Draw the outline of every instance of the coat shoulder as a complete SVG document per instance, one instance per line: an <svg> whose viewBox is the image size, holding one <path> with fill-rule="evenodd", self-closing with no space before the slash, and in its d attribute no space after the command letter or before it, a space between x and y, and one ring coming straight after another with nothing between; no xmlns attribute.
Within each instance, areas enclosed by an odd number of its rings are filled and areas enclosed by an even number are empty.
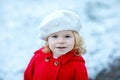
<svg viewBox="0 0 120 80"><path fill-rule="evenodd" d="M34 58L41 58L45 55L44 54L42 51L43 48L41 48L37 50L34 52Z"/></svg>
<svg viewBox="0 0 120 80"><path fill-rule="evenodd" d="M75 56L70 60L72 61L79 62L85 64L85 61L83 57L81 56Z"/></svg>

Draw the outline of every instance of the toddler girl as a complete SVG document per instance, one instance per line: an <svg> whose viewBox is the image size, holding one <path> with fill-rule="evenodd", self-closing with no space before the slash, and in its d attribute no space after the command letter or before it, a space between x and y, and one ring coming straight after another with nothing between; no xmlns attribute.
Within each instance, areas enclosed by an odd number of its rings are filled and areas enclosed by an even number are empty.
<svg viewBox="0 0 120 80"><path fill-rule="evenodd" d="M43 20L40 25L40 38L45 41L46 41L46 44L41 48L36 51L35 52L33 56L24 73L24 80L88 80L88 76L87 71L85 64L85 61L81 55L84 53L85 53L85 49L83 47L83 41L79 33L80 29L81 29L80 20L79 16L75 13L71 11L67 10L58 10L60 11L56 11L50 14L46 17Z"/></svg>

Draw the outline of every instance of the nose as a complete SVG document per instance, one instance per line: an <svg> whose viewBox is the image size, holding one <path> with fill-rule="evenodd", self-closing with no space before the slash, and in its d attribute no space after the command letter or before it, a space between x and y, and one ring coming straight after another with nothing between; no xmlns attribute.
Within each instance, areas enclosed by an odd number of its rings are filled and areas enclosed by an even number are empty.
<svg viewBox="0 0 120 80"><path fill-rule="evenodd" d="M64 44L65 42L64 38L63 37L59 37L58 40L59 45L60 44Z"/></svg>

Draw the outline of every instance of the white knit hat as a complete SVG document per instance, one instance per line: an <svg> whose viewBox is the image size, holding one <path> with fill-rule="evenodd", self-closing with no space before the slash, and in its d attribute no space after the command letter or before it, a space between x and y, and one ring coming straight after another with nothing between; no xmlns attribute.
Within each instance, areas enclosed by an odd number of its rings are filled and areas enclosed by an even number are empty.
<svg viewBox="0 0 120 80"><path fill-rule="evenodd" d="M44 18L40 25L40 38L43 40L47 40L47 37L52 34L59 31L66 30L72 30L78 32L80 31L81 26L80 21L80 17L75 13L71 11L67 10L59 10L57 11L56 11L50 14Z"/></svg>

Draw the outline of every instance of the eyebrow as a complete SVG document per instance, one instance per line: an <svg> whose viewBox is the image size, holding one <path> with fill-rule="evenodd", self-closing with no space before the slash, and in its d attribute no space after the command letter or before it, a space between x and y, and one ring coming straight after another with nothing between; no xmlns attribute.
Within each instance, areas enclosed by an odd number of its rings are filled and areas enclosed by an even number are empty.
<svg viewBox="0 0 120 80"><path fill-rule="evenodd" d="M66 34L62 34L62 36L67 35L73 35L68 33ZM54 34L51 36L57 35L61 35L59 34Z"/></svg>

